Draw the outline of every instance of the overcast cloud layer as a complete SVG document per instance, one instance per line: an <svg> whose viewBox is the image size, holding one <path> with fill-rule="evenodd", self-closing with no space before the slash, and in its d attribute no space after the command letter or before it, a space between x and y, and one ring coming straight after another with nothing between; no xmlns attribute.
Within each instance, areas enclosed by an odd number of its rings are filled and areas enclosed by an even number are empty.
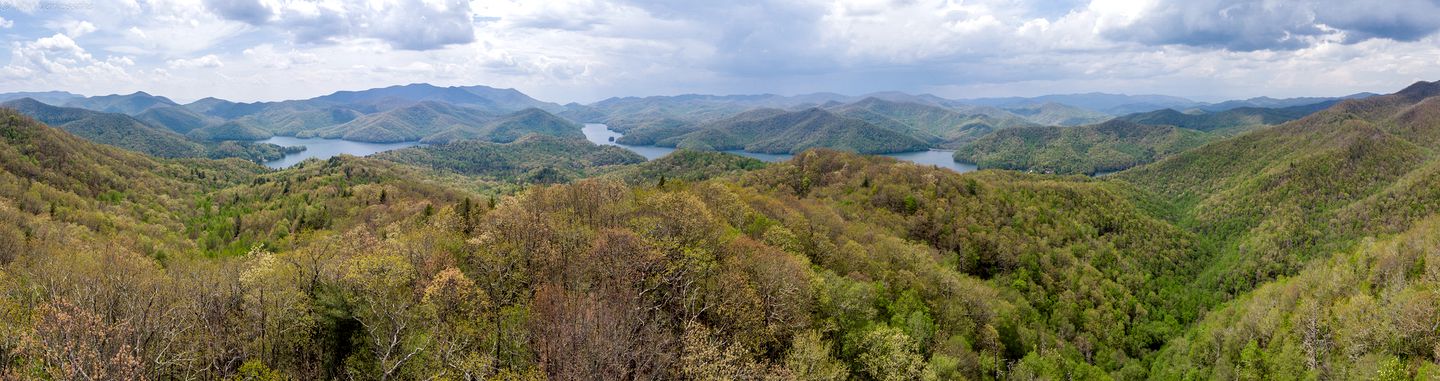
<svg viewBox="0 0 1440 381"><path fill-rule="evenodd" d="M244 101L306 98L331 92L412 83L514 87L544 100L588 102L611 96L693 93L802 93L828 91L855 94L889 89L955 98L1085 92L1161 93L1210 99L1258 96L1314 96L1396 90L1414 81L1440 79L1440 0L1349 1L1345 0L980 0L976 1L878 0L817 1L559 0L532 1L396 0L344 1L322 0L0 0L0 92L64 90L90 95L146 91L186 101L208 96Z"/></svg>

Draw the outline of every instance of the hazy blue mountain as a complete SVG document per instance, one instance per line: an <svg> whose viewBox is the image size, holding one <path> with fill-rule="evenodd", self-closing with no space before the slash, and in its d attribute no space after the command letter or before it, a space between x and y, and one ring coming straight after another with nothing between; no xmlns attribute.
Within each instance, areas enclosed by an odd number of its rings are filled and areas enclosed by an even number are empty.
<svg viewBox="0 0 1440 381"><path fill-rule="evenodd" d="M594 107L573 102L562 106L565 108L555 114L557 115L581 123L604 123L607 117L604 113Z"/></svg>
<svg viewBox="0 0 1440 381"><path fill-rule="evenodd" d="M1050 102L1041 104L1005 108L1004 110L1039 125L1062 126L1074 126L1099 123L1112 118L1110 115L1064 104Z"/></svg>
<svg viewBox="0 0 1440 381"><path fill-rule="evenodd" d="M267 108L263 111L251 114L237 119L241 121L245 121L276 134L289 136L332 127L347 123L365 115L358 111L343 106L321 107L312 107L308 105L293 103L281 103Z"/></svg>
<svg viewBox="0 0 1440 381"><path fill-rule="evenodd" d="M787 108L795 103L782 96L769 94L755 95L709 95L687 94L675 96L626 97L609 98L590 105L594 110L606 116L606 123L614 124L633 123L637 121L655 119L673 119L691 122L704 122L722 119L747 111L759 108Z"/></svg>
<svg viewBox="0 0 1440 381"><path fill-rule="evenodd" d="M1012 114L1002 112L1001 118L982 114L965 114L948 108L918 103L893 101L872 97L853 103L826 108L839 115L863 120L879 126L901 132L936 146L952 148L998 129L1019 127L1036 125Z"/></svg>
<svg viewBox="0 0 1440 381"><path fill-rule="evenodd" d="M189 132L187 136L194 140L210 141L242 140L246 141L261 140L269 138L274 135L268 131L243 121L230 121L219 124L196 129Z"/></svg>
<svg viewBox="0 0 1440 381"><path fill-rule="evenodd" d="M579 139L583 140L582 125L537 108L531 108L503 116L482 124L456 124L441 132L422 138L421 142L429 144L440 144L462 140L480 140L504 143L513 141L530 134Z"/></svg>
<svg viewBox="0 0 1440 381"><path fill-rule="evenodd" d="M341 105L369 113L409 106L422 102L439 102L478 109L493 113L501 113L512 112L528 108L537 108L561 111L563 107L556 104L538 101L514 89L500 89L483 86L453 87L440 87L428 84L419 83L407 85L387 87L357 91L341 91L305 101L332 106Z"/></svg>
<svg viewBox="0 0 1440 381"><path fill-rule="evenodd" d="M495 119L496 115L481 110L435 101L423 101L413 105L362 116L343 124L303 132L299 136L313 136L369 142L392 142L415 141L450 129L457 126L478 126Z"/></svg>
<svg viewBox="0 0 1440 381"><path fill-rule="evenodd" d="M1378 95L1373 93L1364 92L1340 97L1309 97L1287 98L1256 97L1243 100L1231 100L1198 107L1199 110L1214 112L1223 111L1244 107L1259 108L1283 108L1319 104L1324 103L1331 104L1335 101L1349 99L1361 99Z"/></svg>
<svg viewBox="0 0 1440 381"><path fill-rule="evenodd" d="M44 92L22 92L0 93L0 102L26 98L30 98L51 105L63 105L67 102L84 96L63 91L46 91Z"/></svg>
<svg viewBox="0 0 1440 381"><path fill-rule="evenodd" d="M222 123L221 119L198 113L182 106L164 106L151 108L136 115L135 118L155 126L162 127L180 134L186 134L193 130L216 124Z"/></svg>
<svg viewBox="0 0 1440 381"><path fill-rule="evenodd" d="M271 106L275 104L285 102L270 102L240 103L212 97L207 97L185 105L187 109L203 114L226 119L233 119L253 114L264 111Z"/></svg>
<svg viewBox="0 0 1440 381"><path fill-rule="evenodd" d="M1186 109L1203 105L1204 103L1180 97L1161 95L1132 95L1100 93L1050 95L1034 97L1016 97L982 98L954 100L955 103L1010 108L1050 103L1057 103L1077 107L1088 110L1113 115L1118 115L1169 108Z"/></svg>
<svg viewBox="0 0 1440 381"><path fill-rule="evenodd" d="M178 104L163 96L156 96L140 91L134 93L122 95L108 95L73 99L67 102L62 106L69 107L75 107L104 112L135 115L155 107L178 106Z"/></svg>
<svg viewBox="0 0 1440 381"><path fill-rule="evenodd" d="M1224 134L1235 134L1247 131L1260 126L1279 124L1304 117L1335 105L1340 100L1330 100L1317 103L1281 108L1244 107L1215 112L1196 111L1182 112L1171 109L1167 109L1121 116L1116 119L1145 124L1168 125L1194 130Z"/></svg>

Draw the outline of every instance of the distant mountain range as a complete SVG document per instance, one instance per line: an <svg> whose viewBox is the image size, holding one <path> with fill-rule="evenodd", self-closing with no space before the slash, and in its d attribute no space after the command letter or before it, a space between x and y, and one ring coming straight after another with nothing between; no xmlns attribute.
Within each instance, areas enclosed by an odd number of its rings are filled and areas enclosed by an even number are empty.
<svg viewBox="0 0 1440 381"><path fill-rule="evenodd" d="M56 127L86 139L149 154L154 156L171 158L180 157L197 157L203 155L204 149L200 144L188 140L180 134L150 125L124 114L95 111L80 108L52 106L30 98L24 98L0 103L0 107L11 108L51 126Z"/></svg>
<svg viewBox="0 0 1440 381"><path fill-rule="evenodd" d="M872 97L854 103L833 105L826 109L839 115L862 120L883 127L902 132L939 147L954 147L994 131L1007 128L1033 126L1039 125L999 110L994 115L983 113L967 113L939 106L916 103L891 101Z"/></svg>
<svg viewBox="0 0 1440 381"><path fill-rule="evenodd" d="M1167 109L1121 116L1117 119L1144 124L1168 125L1201 131L1228 134L1243 132L1257 126L1278 124L1297 119L1332 106L1339 102L1335 100L1328 100L1318 103L1278 108L1248 107L1239 107L1216 112L1195 111L1188 113Z"/></svg>
<svg viewBox="0 0 1440 381"><path fill-rule="evenodd" d="M15 100L25 98L30 98L51 105L62 105L74 99L82 98L84 96L63 91L48 91L46 92L16 92L0 94L0 102Z"/></svg>
<svg viewBox="0 0 1440 381"><path fill-rule="evenodd" d="M828 93L794 95L689 95L611 98L590 104L557 104L537 100L516 90L476 86L441 87L422 83L355 91L341 91L309 99L245 103L207 97L184 105L146 92L88 97L62 92L0 94L0 99L30 98L42 103L111 114L93 120L111 120L134 129L141 142L175 142L164 149L134 142L116 145L172 156L207 155L192 148L227 141L251 141L276 136L318 137L370 142L420 141L435 144L464 140L509 142L528 134L583 138L578 122L602 122L625 134L619 142L718 150L742 149L755 152L790 153L817 146L871 153L962 147L1000 130L1046 126L1090 126L1115 118L1139 124L1169 126L1220 134L1231 134L1299 118L1343 99L1368 97L1368 92L1339 98L1255 98L1210 104L1172 96L1092 93L1030 97L948 99L928 94L880 92L857 96ZM101 139L108 143L121 143L115 139Z"/></svg>

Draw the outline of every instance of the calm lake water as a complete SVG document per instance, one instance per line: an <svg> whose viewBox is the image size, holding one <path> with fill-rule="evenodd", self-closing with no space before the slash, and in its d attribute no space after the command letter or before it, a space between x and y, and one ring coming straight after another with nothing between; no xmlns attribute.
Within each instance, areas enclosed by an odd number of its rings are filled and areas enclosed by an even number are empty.
<svg viewBox="0 0 1440 381"><path fill-rule="evenodd" d="M610 130L603 124L585 124L583 131L587 139L596 144L617 146L629 149L650 160L665 156L676 149L672 148L653 146L641 146L627 145L615 143L612 139L617 139L624 134ZM963 163L955 162L951 151L932 150L928 151L909 152L883 155L924 165L933 165L963 173L976 170L976 166ZM794 155L786 154L773 154L755 153L735 150L725 152L753 158L768 162L784 161L790 159Z"/></svg>
<svg viewBox="0 0 1440 381"><path fill-rule="evenodd" d="M350 141L338 139L302 138L276 136L259 142L275 144L283 147L296 146L305 146L306 150L299 153L287 155L280 159L264 163L268 167L279 169L289 167L304 160L311 158L327 159L340 154L348 154L358 156L365 156L380 152L419 145L419 142L384 143L371 143Z"/></svg>

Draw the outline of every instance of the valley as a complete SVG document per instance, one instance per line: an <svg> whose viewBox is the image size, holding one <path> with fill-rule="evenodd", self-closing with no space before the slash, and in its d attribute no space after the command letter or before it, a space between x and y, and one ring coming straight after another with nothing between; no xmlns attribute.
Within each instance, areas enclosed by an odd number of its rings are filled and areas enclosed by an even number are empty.
<svg viewBox="0 0 1440 381"><path fill-rule="evenodd" d="M231 381L1440 381L1440 16L1440 1L1104 0L769 1L165 0L0 0L0 380Z"/></svg>
<svg viewBox="0 0 1440 381"><path fill-rule="evenodd" d="M708 100L700 121L607 125L568 120L580 106L485 110L471 89L415 86L375 102L364 91L321 97L327 118L291 101L247 106L213 99L184 105L105 98L92 104L141 115L52 106L24 97L0 112L0 261L0 306L33 312L0 319L9 328L7 363L37 375L84 371L138 377L208 377L256 372L311 379L391 372L398 376L481 374L573 379L595 372L650 378L945 379L1065 378L1108 379L1225 378L1237 371L1266 379L1292 373L1355 379L1387 367L1434 373L1429 350L1440 337L1420 326L1439 312L1424 257L1433 209L1433 109L1440 84L1421 81L1396 93L1264 111L1148 112L1092 124L1042 126L1031 122L979 127L958 108L862 98L851 104L781 109ZM211 147L289 147L279 159L198 158ZM75 368L48 365L82 350L104 358L159 358L159 363L123 360L76 362ZM878 136L906 152L866 152L855 145ZM1364 321L1414 341L1383 344ZM1345 277L1370 288L1340 292L1323 277ZM91 120L122 120L117 132L78 127ZM245 141L211 140L234 131L257 131ZM55 346L69 336L94 344L73 350ZM178 142L193 143L195 152L152 151ZM97 330L106 321L144 322L154 315L164 320ZM136 346L104 345L101 336L135 340ZM73 301L88 299L127 308L99 309ZM1183 126L1142 124L1159 116ZM1275 298L1303 298L1289 305L1264 304ZM1289 320L1251 322L1272 312ZM414 354L386 358L386 347ZM759 147L807 147L794 153ZM276 118L298 108L303 116Z"/></svg>

